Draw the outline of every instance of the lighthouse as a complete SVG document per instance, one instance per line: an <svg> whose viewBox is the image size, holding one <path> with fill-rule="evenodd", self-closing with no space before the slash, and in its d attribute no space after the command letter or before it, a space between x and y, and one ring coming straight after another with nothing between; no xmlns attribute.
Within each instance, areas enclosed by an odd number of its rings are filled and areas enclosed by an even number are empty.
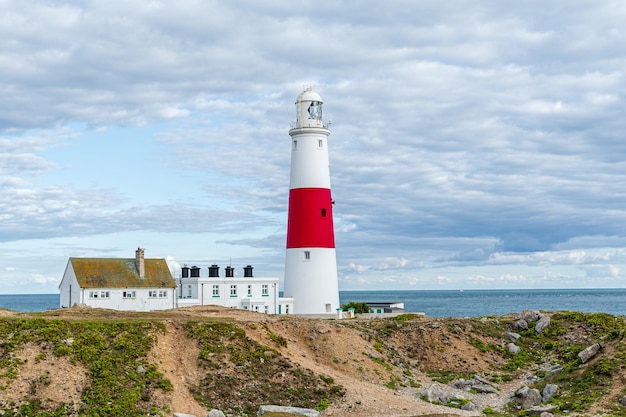
<svg viewBox="0 0 626 417"><path fill-rule="evenodd" d="M329 127L322 122L322 98L310 87L299 94L296 100L296 119L289 132L291 139L291 162L284 287L284 297L294 297L294 314L321 314L334 313L339 306L338 284L333 219L333 201L331 195L328 145Z"/></svg>

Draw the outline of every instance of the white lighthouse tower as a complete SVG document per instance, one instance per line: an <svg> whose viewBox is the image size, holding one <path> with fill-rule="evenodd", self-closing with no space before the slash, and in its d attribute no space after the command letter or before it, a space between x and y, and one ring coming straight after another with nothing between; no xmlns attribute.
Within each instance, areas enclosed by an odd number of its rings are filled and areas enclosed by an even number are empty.
<svg viewBox="0 0 626 417"><path fill-rule="evenodd" d="M322 124L322 98L310 87L298 95L296 102L296 120L289 132L292 139L291 148L292 149L285 268L284 297L294 297L294 314L319 314L334 313L339 306L339 300L333 219L333 202L331 196L329 162L327 140L330 133L327 125Z"/></svg>

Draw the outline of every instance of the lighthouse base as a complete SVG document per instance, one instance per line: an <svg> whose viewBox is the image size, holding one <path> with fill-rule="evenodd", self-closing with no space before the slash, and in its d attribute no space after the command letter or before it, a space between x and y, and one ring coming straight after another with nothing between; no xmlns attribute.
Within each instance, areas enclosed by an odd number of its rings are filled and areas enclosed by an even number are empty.
<svg viewBox="0 0 626 417"><path fill-rule="evenodd" d="M294 297L294 314L336 314L336 310L340 307L336 263L336 254L334 248L294 248L286 250L285 280L283 293L285 297Z"/></svg>

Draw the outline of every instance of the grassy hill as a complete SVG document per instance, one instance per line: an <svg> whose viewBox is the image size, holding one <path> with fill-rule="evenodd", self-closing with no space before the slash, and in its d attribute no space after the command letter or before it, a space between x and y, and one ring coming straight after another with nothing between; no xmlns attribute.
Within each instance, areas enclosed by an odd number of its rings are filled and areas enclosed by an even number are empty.
<svg viewBox="0 0 626 417"><path fill-rule="evenodd" d="M0 416L121 416L172 415L175 411L203 416L214 407L230 415L255 415L261 404L291 405L322 410L333 416L487 415L492 416L526 415L533 410L515 393L524 386L541 391L549 384L558 386L557 393L539 406L549 406L553 414L626 416L625 399L626 366L624 341L626 323L623 317L569 312L544 313L550 323L538 333L531 322L527 329L520 328L519 315L465 319L437 319L408 314L384 319L324 320L287 316L272 316L211 306L147 313L129 313L92 309L70 309L28 314L0 310ZM597 342L602 347L599 353L583 364L578 353ZM477 386L459 390L459 385L474 378L491 387L491 392L482 392ZM511 349L510 331L516 333L518 353ZM446 393L444 397L429 398L431 392Z"/></svg>

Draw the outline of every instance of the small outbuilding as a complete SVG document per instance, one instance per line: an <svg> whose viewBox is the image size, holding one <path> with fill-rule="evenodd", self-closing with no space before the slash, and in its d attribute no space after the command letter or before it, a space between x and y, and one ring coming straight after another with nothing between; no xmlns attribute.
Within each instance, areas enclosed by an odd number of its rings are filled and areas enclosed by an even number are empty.
<svg viewBox="0 0 626 417"><path fill-rule="evenodd" d="M176 307L176 283L164 258L144 259L144 249L138 247L135 258L69 258L63 277L59 286L60 294L60 304L62 308L71 307L77 303L96 308L104 308L129 311L148 311L168 309Z"/></svg>

